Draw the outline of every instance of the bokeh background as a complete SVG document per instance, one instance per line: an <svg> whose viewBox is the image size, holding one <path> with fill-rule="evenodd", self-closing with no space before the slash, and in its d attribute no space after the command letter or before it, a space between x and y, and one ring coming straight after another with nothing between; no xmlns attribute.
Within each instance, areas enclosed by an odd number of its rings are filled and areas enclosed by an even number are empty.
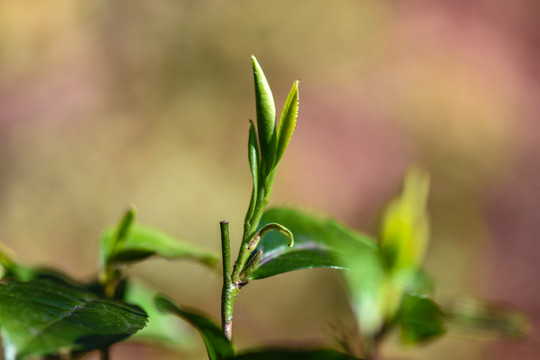
<svg viewBox="0 0 540 360"><path fill-rule="evenodd" d="M76 1L0 0L0 241L13 249L22 263L53 265L84 280L97 273L97 243L102 228L116 222L130 203L138 206L140 222L219 252L219 220L229 220L236 248L251 189L246 150L248 119L255 117L250 55L254 53L267 73L279 111L294 80L301 79L300 123L278 173L272 204L293 204L331 214L355 228L374 233L381 208L398 189L404 171L412 164L422 164L432 175L432 241L425 265L438 280L437 299L449 299L466 294L505 302L524 311L533 323L530 335L524 341L486 340L454 333L423 348L403 348L392 340L383 350L384 359L401 359L537 359L540 353L537 325L540 320L540 122L540 3L534 0L358 1L239 0L231 1L142 0ZM327 269L292 273L246 286L237 303L235 338L239 349L261 344L332 344L332 328L344 333L353 331L351 316L339 277ZM155 260L131 268L131 273L182 303L195 305L216 316L219 312L220 276L196 264ZM176 359L179 353L138 345L121 344L113 349L114 358ZM202 343L193 335L194 343L180 352L187 359L205 359Z"/></svg>

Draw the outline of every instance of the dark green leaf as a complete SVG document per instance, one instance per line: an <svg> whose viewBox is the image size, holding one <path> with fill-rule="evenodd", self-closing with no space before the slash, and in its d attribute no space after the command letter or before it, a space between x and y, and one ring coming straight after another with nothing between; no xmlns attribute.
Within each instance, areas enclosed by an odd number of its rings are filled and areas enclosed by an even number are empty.
<svg viewBox="0 0 540 360"><path fill-rule="evenodd" d="M304 350L282 349L263 349L265 350L260 350L235 356L230 359L241 360L359 360L359 359L346 354L331 350Z"/></svg>
<svg viewBox="0 0 540 360"><path fill-rule="evenodd" d="M339 260L341 249L346 246L352 246L372 252L376 247L370 239L349 229L332 219L319 217L297 210L289 208L274 208L265 212L260 223L260 227L270 223L278 223L290 230L294 236L294 247L288 247L290 240L286 235L279 232L271 232L261 239L257 249L264 252L257 268L251 274L249 279L259 279L299 269L324 267L329 268L344 268L343 264Z"/></svg>
<svg viewBox="0 0 540 360"><path fill-rule="evenodd" d="M220 360L229 358L233 356L235 352L232 344L225 336L221 329L207 316L193 310L179 307L171 301L162 295L158 295L155 299L157 307L162 311L173 313L182 318L189 323L199 331L205 343L210 360Z"/></svg>
<svg viewBox="0 0 540 360"><path fill-rule="evenodd" d="M115 301L99 299L95 294L86 289L51 280L37 280L26 283L10 281L0 286L0 322L6 360L22 359L31 355L40 356L72 351L86 351L106 347L116 342L123 340L143 328L147 320L147 315L138 307Z"/></svg>
<svg viewBox="0 0 540 360"><path fill-rule="evenodd" d="M134 335L131 339L136 340L161 343L182 347L187 346L192 335L186 325L176 316L159 311L156 307L154 299L157 292L138 282L130 280L124 286L123 301L140 306L148 315L148 322L146 327Z"/></svg>
<svg viewBox="0 0 540 360"><path fill-rule="evenodd" d="M269 85L261 67L253 55L252 60L254 76L256 101L257 123L257 128L263 165L266 172L273 166L275 157L277 143L276 122L276 114L273 96Z"/></svg>
<svg viewBox="0 0 540 360"><path fill-rule="evenodd" d="M201 249L189 243L175 239L166 234L154 229L142 226L136 225L133 226L126 239L116 245L114 253L109 255L109 261L120 263L138 261L154 255L172 259L183 258L188 258L198 260L209 266L213 266L218 262L217 255ZM102 235L102 249L107 249L109 242L114 241L114 229L110 229ZM102 253L102 257L107 255Z"/></svg>
<svg viewBox="0 0 540 360"><path fill-rule="evenodd" d="M284 106L280 120L277 134L278 142L276 158L275 164L277 165L281 159L287 147L295 128L298 115L299 103L299 94L298 87L299 81L296 81L293 85Z"/></svg>
<svg viewBox="0 0 540 360"><path fill-rule="evenodd" d="M430 298L406 294L403 299L397 318L398 323L400 327L400 336L403 343L410 344L414 344L429 340L442 335L445 331L442 314L439 308Z"/></svg>

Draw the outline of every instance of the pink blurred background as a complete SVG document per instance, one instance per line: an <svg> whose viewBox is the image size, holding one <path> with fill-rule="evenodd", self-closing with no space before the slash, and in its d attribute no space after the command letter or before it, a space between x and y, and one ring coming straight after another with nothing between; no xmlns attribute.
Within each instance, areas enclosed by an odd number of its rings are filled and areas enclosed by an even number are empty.
<svg viewBox="0 0 540 360"><path fill-rule="evenodd" d="M382 352L387 359L505 359L510 355L523 360L539 358L540 276L540 95L540 3L532 0L450 1L258 1L77 1L59 0L51 2L20 0L0 2L0 241L14 249L19 260L28 264L51 264L86 280L97 273L97 243L101 229L115 222L130 203L138 207L140 221L219 252L219 220L230 220L237 247L251 186L246 153L248 122L255 114L250 55L255 54L268 76L279 111L293 81L299 78L301 95L299 124L278 173L272 204L292 204L329 213L355 228L374 233L377 218L386 201L398 190L403 173L412 164L422 164L432 175L431 211L433 236L425 267L438 281L437 298L446 299L466 294L501 301L525 311L533 326L527 339L520 341L475 339L455 332L423 348L404 348L392 340ZM301 271L248 286L238 300L235 336L239 349L259 344L332 342L329 335L332 326L351 326L351 314L336 274L329 270ZM219 312L220 277L197 265L156 260L133 267L131 273L174 297L179 303L196 305L216 316ZM127 357L177 359L175 352L126 344L115 347L113 353ZM203 345L196 339L193 346L181 351L186 359L205 359Z"/></svg>

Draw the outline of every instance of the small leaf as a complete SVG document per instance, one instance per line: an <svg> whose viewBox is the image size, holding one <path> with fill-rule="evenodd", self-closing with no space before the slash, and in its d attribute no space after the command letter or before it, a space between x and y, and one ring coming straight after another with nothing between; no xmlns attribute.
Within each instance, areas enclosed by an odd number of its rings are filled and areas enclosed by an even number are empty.
<svg viewBox="0 0 540 360"><path fill-rule="evenodd" d="M404 296L397 318L400 329L400 336L403 343L410 344L415 344L429 340L442 335L445 331L443 320L443 314L437 305L430 298L407 294Z"/></svg>
<svg viewBox="0 0 540 360"><path fill-rule="evenodd" d="M261 153L264 170L266 173L273 166L275 157L277 143L276 124L276 111L273 96L270 87L261 67L253 55L252 60L254 76L256 101L257 125Z"/></svg>
<svg viewBox="0 0 540 360"><path fill-rule="evenodd" d="M171 314L165 314L157 309L154 299L157 292L139 282L128 280L124 287L123 300L127 302L141 307L148 315L148 322L146 327L134 335L130 340L135 340L172 345L178 347L186 347L189 343L191 335L185 325L175 316Z"/></svg>
<svg viewBox="0 0 540 360"><path fill-rule="evenodd" d="M72 351L87 351L109 346L130 336L144 327L148 316L138 307L115 301L101 299L89 290L53 280L37 280L26 283L11 281L0 285L0 322L6 360L14 360L23 359L31 355L43 356Z"/></svg>
<svg viewBox="0 0 540 360"><path fill-rule="evenodd" d="M133 224L135 220L135 209L132 207L126 211L126 212L115 229L111 231L110 238L107 242L101 242L102 261L105 267L109 264L112 258L116 252L116 248L128 237Z"/></svg>
<svg viewBox="0 0 540 360"><path fill-rule="evenodd" d="M197 247L191 244L173 238L166 234L148 227L135 225L125 240L117 244L115 248L114 253L109 255L109 262L125 263L142 260L151 256L158 256L171 259L184 258L194 259L203 263L209 266L214 266L218 260L217 255ZM114 229L110 229L103 234L101 241L102 241L102 248L108 248L108 243L114 240Z"/></svg>
<svg viewBox="0 0 540 360"><path fill-rule="evenodd" d="M218 360L227 359L234 356L235 352L232 344L225 336L221 329L207 316L193 310L179 307L170 300L162 295L158 295L155 299L156 307L162 311L175 314L189 323L199 331L205 343L210 360Z"/></svg>
<svg viewBox="0 0 540 360"><path fill-rule="evenodd" d="M263 349L235 356L230 360L299 360L360 360L360 359L332 350L321 349L315 350L280 349Z"/></svg>
<svg viewBox="0 0 540 360"><path fill-rule="evenodd" d="M281 116L277 133L278 143L275 165L277 165L283 156L291 138L295 128L298 115L299 103L299 93L298 89L299 81L296 81L293 85L284 106Z"/></svg>
<svg viewBox="0 0 540 360"><path fill-rule="evenodd" d="M270 223L279 223L291 231L294 236L295 244L292 248L288 246L289 241L288 237L280 232L270 232L260 240L257 250L262 250L263 254L258 267L251 273L250 280L260 279L295 270L309 268L344 268L339 259L340 249L348 243L367 251L373 251L377 246L367 237L351 230L331 219L319 217L303 212L289 208L276 208L265 211L260 223L261 228Z"/></svg>

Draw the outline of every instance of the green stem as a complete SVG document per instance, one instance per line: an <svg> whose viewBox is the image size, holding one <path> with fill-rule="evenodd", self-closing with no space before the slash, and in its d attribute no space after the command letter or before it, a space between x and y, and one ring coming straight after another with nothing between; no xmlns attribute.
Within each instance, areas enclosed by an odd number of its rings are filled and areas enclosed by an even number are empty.
<svg viewBox="0 0 540 360"><path fill-rule="evenodd" d="M221 305L222 329L226 337L230 341L232 338L232 327L234 304L237 294L237 289L234 285L231 278L230 244L229 225L228 221L223 221L220 223L222 250L223 276L223 281Z"/></svg>
<svg viewBox="0 0 540 360"><path fill-rule="evenodd" d="M250 220L245 222L244 227L244 231L241 245L237 259L235 263L234 269L231 277L233 284L240 285L240 274L253 250L250 247L250 240L255 234L259 223L265 208L268 203L268 199L264 199L264 192L261 190L257 198L262 200L258 201L252 216Z"/></svg>

